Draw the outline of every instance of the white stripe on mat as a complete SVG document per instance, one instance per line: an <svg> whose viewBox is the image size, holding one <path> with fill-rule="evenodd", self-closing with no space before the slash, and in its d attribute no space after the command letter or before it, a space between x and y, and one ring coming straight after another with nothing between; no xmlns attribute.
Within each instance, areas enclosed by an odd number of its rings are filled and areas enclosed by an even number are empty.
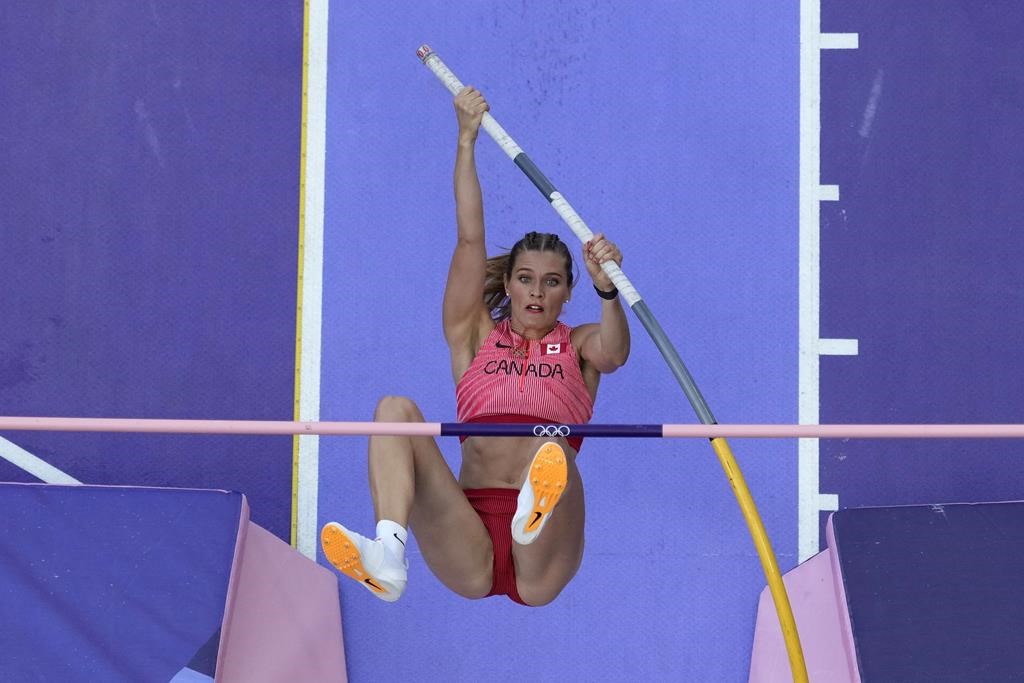
<svg viewBox="0 0 1024 683"><path fill-rule="evenodd" d="M46 483L53 484L81 484L81 482L10 441L0 438L0 458L4 459Z"/></svg>

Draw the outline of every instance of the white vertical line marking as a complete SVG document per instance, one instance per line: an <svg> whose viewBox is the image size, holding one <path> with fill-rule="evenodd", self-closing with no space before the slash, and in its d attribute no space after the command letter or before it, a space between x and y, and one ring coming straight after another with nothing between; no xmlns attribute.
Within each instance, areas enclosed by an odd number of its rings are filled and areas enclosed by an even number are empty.
<svg viewBox="0 0 1024 683"><path fill-rule="evenodd" d="M302 321L299 421L317 421L320 417L320 397L324 210L328 10L329 0L310 0L308 67L305 212ZM319 436L302 434L299 439L296 539L296 549L308 558L315 559L318 533L318 474Z"/></svg>
<svg viewBox="0 0 1024 683"><path fill-rule="evenodd" d="M0 457L6 460L47 484L68 484L75 485L83 483L10 441L0 438Z"/></svg>
<svg viewBox="0 0 1024 683"><path fill-rule="evenodd" d="M821 184L820 153L821 49L856 49L860 43L857 33L821 33L820 0L800 0L800 115L799 264L798 423L803 424L820 424L820 355L856 355L857 339L820 339L820 202L839 200L839 186ZM798 443L798 559L801 563L819 551L819 515L821 510L838 510L838 495L820 493L820 452L818 439L800 439Z"/></svg>
<svg viewBox="0 0 1024 683"><path fill-rule="evenodd" d="M820 257L819 211L820 167L820 0L800 0L800 123L799 160L799 286L798 377L798 423L803 424L819 424L819 358L817 346L819 333ZM819 439L799 439L798 447L798 561L802 562L818 552L819 468Z"/></svg>

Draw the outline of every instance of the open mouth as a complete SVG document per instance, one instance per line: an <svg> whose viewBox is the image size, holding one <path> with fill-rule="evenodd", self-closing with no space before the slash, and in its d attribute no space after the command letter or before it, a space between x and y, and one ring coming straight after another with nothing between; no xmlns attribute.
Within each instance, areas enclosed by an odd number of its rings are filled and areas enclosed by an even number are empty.
<svg viewBox="0 0 1024 683"><path fill-rule="evenodd" d="M544 307L537 305L527 305L526 308L527 311L536 313L540 313L544 311Z"/></svg>

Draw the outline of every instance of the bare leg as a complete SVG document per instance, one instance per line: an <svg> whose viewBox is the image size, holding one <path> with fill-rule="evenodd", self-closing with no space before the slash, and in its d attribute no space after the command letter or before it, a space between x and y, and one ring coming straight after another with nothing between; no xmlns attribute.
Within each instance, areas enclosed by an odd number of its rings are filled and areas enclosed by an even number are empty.
<svg viewBox="0 0 1024 683"><path fill-rule="evenodd" d="M538 606L551 603L579 570L584 548L585 505L582 480L575 462L575 452L559 439L567 456L568 474L567 486L550 518L535 541L528 545L513 544L518 593L527 604ZM531 446L534 451L547 439L539 439ZM525 482L529 469L528 465L521 480Z"/></svg>
<svg viewBox="0 0 1024 683"><path fill-rule="evenodd" d="M484 597L490 590L492 579L492 544L484 525L469 503L434 440L429 437L371 436L369 447L369 478L377 520L388 519L404 526L412 526L420 549L427 564L438 579L454 592L469 598ZM379 402L375 414L375 421L400 422L424 422L424 417L414 402L404 397L386 396Z"/></svg>

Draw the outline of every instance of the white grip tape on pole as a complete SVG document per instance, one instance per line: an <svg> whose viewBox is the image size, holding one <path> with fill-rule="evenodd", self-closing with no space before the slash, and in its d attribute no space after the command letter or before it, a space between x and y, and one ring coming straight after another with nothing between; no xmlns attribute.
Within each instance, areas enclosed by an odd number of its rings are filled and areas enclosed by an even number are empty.
<svg viewBox="0 0 1024 683"><path fill-rule="evenodd" d="M593 233L583 220L562 195L557 191L552 194L551 205L583 244L592 239ZM639 294L625 275L619 266L612 261L607 261L602 264L603 271L609 275L613 283L630 307L642 299Z"/></svg>
<svg viewBox="0 0 1024 683"><path fill-rule="evenodd" d="M489 113L485 112L482 119L481 125L485 130L499 145L508 156L513 159L523 151ZM462 83L434 52L428 52L423 59L424 63L438 78L453 95L457 95L464 87Z"/></svg>

